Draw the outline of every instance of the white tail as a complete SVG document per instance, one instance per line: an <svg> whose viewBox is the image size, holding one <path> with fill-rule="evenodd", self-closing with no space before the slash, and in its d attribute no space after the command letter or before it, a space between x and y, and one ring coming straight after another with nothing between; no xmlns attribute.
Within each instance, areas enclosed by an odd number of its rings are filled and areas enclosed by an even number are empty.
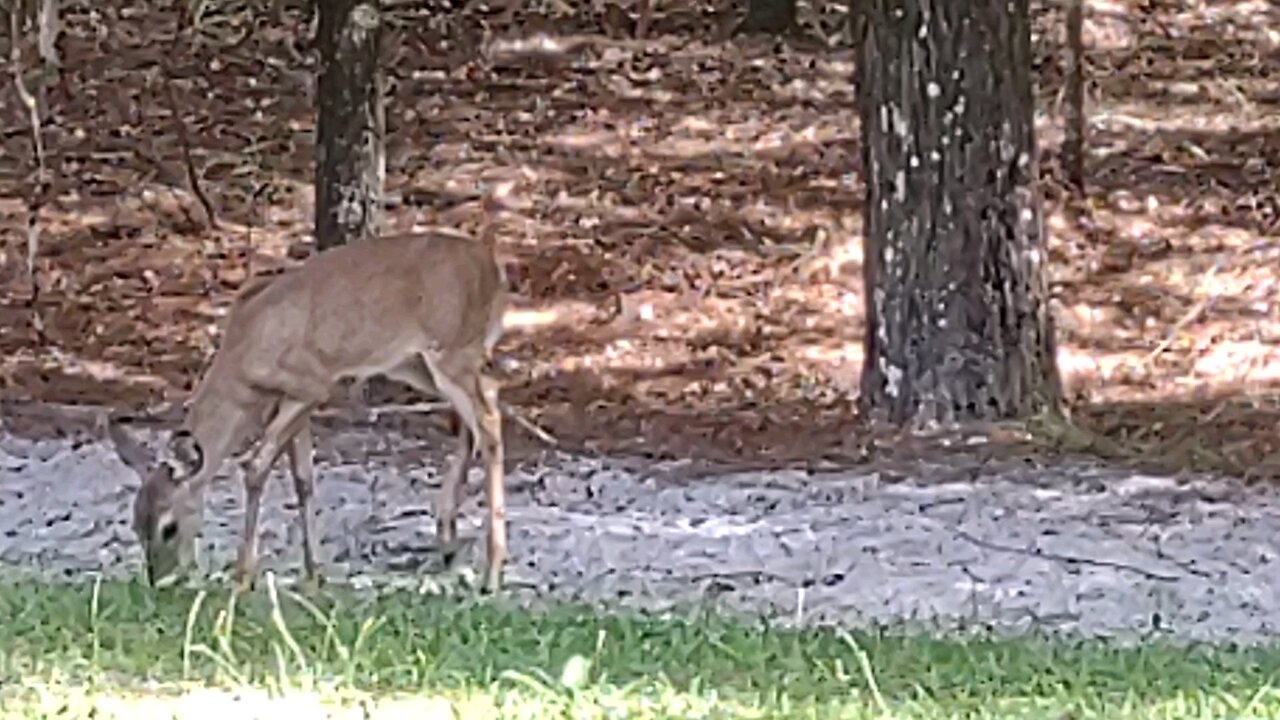
<svg viewBox="0 0 1280 720"><path fill-rule="evenodd" d="M135 499L133 525L145 551L148 575L153 585L165 582L190 564L203 516L204 489L226 459L240 452L248 441L260 440L244 469L245 505L243 534L235 567L237 587L250 588L257 575L259 510L268 472L281 453L289 453L302 523L307 581L318 582L314 526L311 412L328 399L338 380L384 375L432 396L443 395L458 413L458 454L445 474L436 506L438 539L448 554L455 548L457 517L467 467L477 448L485 466L488 508L486 588L498 589L506 554L505 501L503 483L504 452L496 381L484 372L491 350L500 337L507 299L504 276L486 229L482 240L446 233L386 237L328 250L279 275L250 281L241 291L228 314L220 347L188 402L184 424L170 442L167 462L160 463L116 426L108 427L121 458L143 478Z"/></svg>

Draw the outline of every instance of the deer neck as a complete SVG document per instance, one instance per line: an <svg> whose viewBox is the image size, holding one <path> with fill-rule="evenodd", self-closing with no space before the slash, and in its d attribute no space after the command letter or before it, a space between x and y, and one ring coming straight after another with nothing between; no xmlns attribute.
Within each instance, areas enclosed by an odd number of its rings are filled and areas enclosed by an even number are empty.
<svg viewBox="0 0 1280 720"><path fill-rule="evenodd" d="M239 452L245 441L260 430L264 412L261 401L248 403L221 388L217 391L212 391L206 386L202 386L193 396L189 405L184 425L202 448L204 461L200 476L205 483L218 473L225 460Z"/></svg>

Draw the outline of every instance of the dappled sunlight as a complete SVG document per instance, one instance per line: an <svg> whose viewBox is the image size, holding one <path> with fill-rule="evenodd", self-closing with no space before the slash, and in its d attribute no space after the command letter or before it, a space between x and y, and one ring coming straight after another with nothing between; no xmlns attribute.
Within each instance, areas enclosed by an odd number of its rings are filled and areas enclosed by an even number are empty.
<svg viewBox="0 0 1280 720"><path fill-rule="evenodd" d="M75 402L98 397L104 390L125 395L163 392L175 379L138 368L126 358L119 362L94 359L62 352L55 347L40 355L20 353L0 358L0 372L9 375L22 375L28 387L59 392L66 402Z"/></svg>
<svg viewBox="0 0 1280 720"><path fill-rule="evenodd" d="M1272 384L1280 382L1280 342L1265 343L1255 340L1219 341L1206 348L1203 354L1195 358L1192 368L1197 380L1211 384L1242 385L1250 383L1265 383Z"/></svg>
<svg viewBox="0 0 1280 720"><path fill-rule="evenodd" d="M731 176L724 170L733 166L735 160L746 161L756 157L776 156L794 163L796 153L819 152L824 145L850 142L856 140L856 113L849 107L842 112L826 111L818 123L805 120L815 114L811 110L793 119L783 111L766 123L756 119L748 122L735 121L736 113L725 111L719 117L702 115L678 115L673 118L673 126L663 128L662 119L621 115L605 110L590 111L579 124L564 127L558 134L540 140L546 147L562 152L592 152L607 158L648 158L669 161L691 161L712 163L720 166L717 181L732 183L750 179Z"/></svg>
<svg viewBox="0 0 1280 720"><path fill-rule="evenodd" d="M1132 0L1087 0L1086 30L1089 23L1102 19L1130 18L1132 25L1138 25L1137 18L1157 11L1166 24L1167 35L1171 37L1184 37L1192 33L1208 30L1223 32L1258 29L1277 17L1278 13L1274 3L1267 0L1163 0L1159 2L1136 2ZM1107 45L1104 38L1096 38L1095 42L1098 49L1109 50L1114 48ZM1259 35L1260 40L1269 39L1264 35Z"/></svg>
<svg viewBox="0 0 1280 720"><path fill-rule="evenodd" d="M505 332L535 332L553 327L574 326L595 314L595 308L587 303L565 301L558 303L551 307L532 309L509 309L504 316L504 323Z"/></svg>
<svg viewBox="0 0 1280 720"><path fill-rule="evenodd" d="M516 297L500 347L506 399L570 446L622 447L641 435L653 453L780 460L813 454L854 434L864 318L860 153L849 47L710 41L717 20L695 9L656 8L645 38L629 37L593 8L555 11L513 6L496 16L461 13L450 26L422 25L412 9L397 6L388 52L387 232L481 229L479 191L497 180L518 179L522 205L500 219L498 249ZM1060 163L1062 19L1058 5L1036 10L1037 97L1052 286L1061 364L1076 416L1102 429L1176 425L1190 399L1263 389L1276 375L1280 323L1275 268L1280 260L1280 190L1276 184L1280 125L1271 109L1280 94L1275 52L1276 8L1257 2L1090 0L1086 9L1090 120L1089 195L1080 202L1064 191ZM256 27L249 10L221 10L216 28L187 50L174 90L192 136L192 155L219 220L213 229L187 183L181 148L144 72L94 58L125 57L146 65L149 51L123 40L173 20L168 9L101 10L120 36L98 37L79 2L68 6L65 73L77 92L51 97L60 121L48 143L64 162L57 192L41 213L39 337L33 327L24 250L25 202L0 199L0 224L15 241L0 246L0 397L144 406L184 397L216 343L227 305L246 278L287 267L311 253L313 108L296 86L315 66L287 43L303 26L291 11L267 32L220 37L225 28ZM22 132L0 136L0 170L11 167L26 151ZM24 198L27 186L9 181L0 197ZM798 418L814 429L799 441L789 429Z"/></svg>
<svg viewBox="0 0 1280 720"><path fill-rule="evenodd" d="M1172 0L1159 3L1159 9L1168 29L1167 34L1176 38L1190 31L1209 29L1216 32L1235 32L1241 29L1261 31L1257 36L1261 42L1274 47L1280 47L1280 29L1273 25L1279 13L1271 0L1243 0L1231 2L1216 0ZM1135 20L1145 11L1149 11L1151 3L1139 3L1132 0L1086 0L1086 17L1084 27L1084 39L1087 47L1103 51L1134 50L1143 31Z"/></svg>
<svg viewBox="0 0 1280 720"><path fill-rule="evenodd" d="M1061 368L1075 401L1076 417L1126 444L1140 438L1134 452L1168 461L1171 467L1193 466L1254 473L1277 446L1273 430L1279 419L1266 403L1252 405L1250 399L1274 395L1280 333L1280 300L1275 269L1280 261L1280 215L1274 169L1280 160L1280 125L1270 108L1280 93L1274 49L1278 20L1274 3L1167 1L1136 7L1130 2L1091 2L1084 28L1090 48L1090 117L1092 150L1088 178L1090 194L1082 204L1065 199L1046 208L1057 300ZM1061 138L1056 127L1045 136L1054 144Z"/></svg>
<svg viewBox="0 0 1280 720"><path fill-rule="evenodd" d="M1134 11L1131 0L1085 0L1086 11L1083 32L1083 37L1086 47L1109 51L1124 50L1131 50L1136 42L1136 34L1131 18Z"/></svg>
<svg viewBox="0 0 1280 720"><path fill-rule="evenodd" d="M1146 88L1195 103L1185 114L1168 114L1162 106L1149 101L1131 102L1104 100L1090 121L1091 127L1098 131L1109 132L1131 131L1200 133L1229 131L1243 133L1263 132L1280 130L1280 120L1262 103L1276 91L1275 82L1267 78L1246 78L1233 82L1225 88L1215 82L1214 77L1198 82L1154 82ZM1183 152L1194 159L1207 160L1203 151L1190 142L1183 147L1170 149Z"/></svg>
<svg viewBox="0 0 1280 720"><path fill-rule="evenodd" d="M1178 4L1182 6L1181 10L1174 13L1170 19L1174 26L1209 26L1220 31L1241 28L1250 29L1261 24L1276 20L1280 14L1274 2L1267 0L1238 0L1234 1L1208 0L1184 0Z"/></svg>
<svg viewBox="0 0 1280 720"><path fill-rule="evenodd" d="M1062 375L1065 388L1069 394L1075 391L1092 388L1100 384L1108 384L1124 379L1123 371L1133 363L1133 354L1117 351L1106 352L1095 348L1081 348L1077 346L1059 347L1057 355L1059 370Z"/></svg>

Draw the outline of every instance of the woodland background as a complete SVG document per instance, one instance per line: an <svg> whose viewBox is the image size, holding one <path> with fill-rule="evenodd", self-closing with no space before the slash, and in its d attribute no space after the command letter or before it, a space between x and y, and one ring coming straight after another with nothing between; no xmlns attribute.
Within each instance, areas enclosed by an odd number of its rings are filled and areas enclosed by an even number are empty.
<svg viewBox="0 0 1280 720"><path fill-rule="evenodd" d="M888 442L860 429L854 406L862 350L861 197L851 57L840 4L799 5L799 29L783 38L728 34L746 10L740 2L651 0L646 14L619 2L470 4L388 2L383 48L387 98L387 230L439 224L474 230L478 182L527 168L534 179L528 207L504 226L502 248L523 311L502 345L507 401L566 447L755 466L849 464L876 452L912 453L916 442ZM0 394L13 431L50 432L50 424L24 412L35 401L144 410L183 398L212 350L221 313L244 279L308 255L313 217L314 59L302 7L220 0L201 4L188 27L176 33L185 4L64 2L58 80L12 53L0 101ZM1274 2L1089 2L1084 24L1090 133L1084 198L1070 197L1062 164L1064 12L1057 3L1034 3L1038 133L1060 355L1074 425L1014 433L995 452L1053 449L1258 477L1278 474L1280 357L1280 245L1280 10ZM16 77L39 92L45 171L38 169ZM37 209L36 294L27 267L27 227ZM513 454L538 446L526 432L512 428ZM192 172L217 221L212 224L189 180Z"/></svg>

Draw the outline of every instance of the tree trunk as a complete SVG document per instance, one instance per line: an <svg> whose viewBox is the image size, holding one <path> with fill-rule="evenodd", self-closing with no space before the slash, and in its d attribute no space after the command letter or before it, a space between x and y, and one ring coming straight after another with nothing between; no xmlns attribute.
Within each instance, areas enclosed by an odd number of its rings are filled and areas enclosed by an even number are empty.
<svg viewBox="0 0 1280 720"><path fill-rule="evenodd" d="M379 67L380 18L377 0L320 0L317 44L320 54L320 68L317 89L316 201L315 216L317 244L321 250L353 240L376 237L380 229L382 218L382 190L385 171L384 139L385 131Z"/></svg>
<svg viewBox="0 0 1280 720"><path fill-rule="evenodd" d="M736 26L731 35L735 36L744 33L761 33L775 35L780 35L791 29L795 22L796 12L796 0L749 0L748 11L743 20Z"/></svg>
<svg viewBox="0 0 1280 720"><path fill-rule="evenodd" d="M1045 273L1045 243L1037 181L1032 88L1029 0L861 0L854 26L862 29L856 80L867 188L865 274L867 321L861 400L867 418L920 427L964 421L1022 417L1059 406L1060 389Z"/></svg>
<svg viewBox="0 0 1280 720"><path fill-rule="evenodd" d="M1085 189L1085 177L1086 117L1084 107L1083 0L1068 0L1066 23L1069 64L1065 80L1065 100L1064 137L1062 155L1069 183L1078 197L1083 197Z"/></svg>

